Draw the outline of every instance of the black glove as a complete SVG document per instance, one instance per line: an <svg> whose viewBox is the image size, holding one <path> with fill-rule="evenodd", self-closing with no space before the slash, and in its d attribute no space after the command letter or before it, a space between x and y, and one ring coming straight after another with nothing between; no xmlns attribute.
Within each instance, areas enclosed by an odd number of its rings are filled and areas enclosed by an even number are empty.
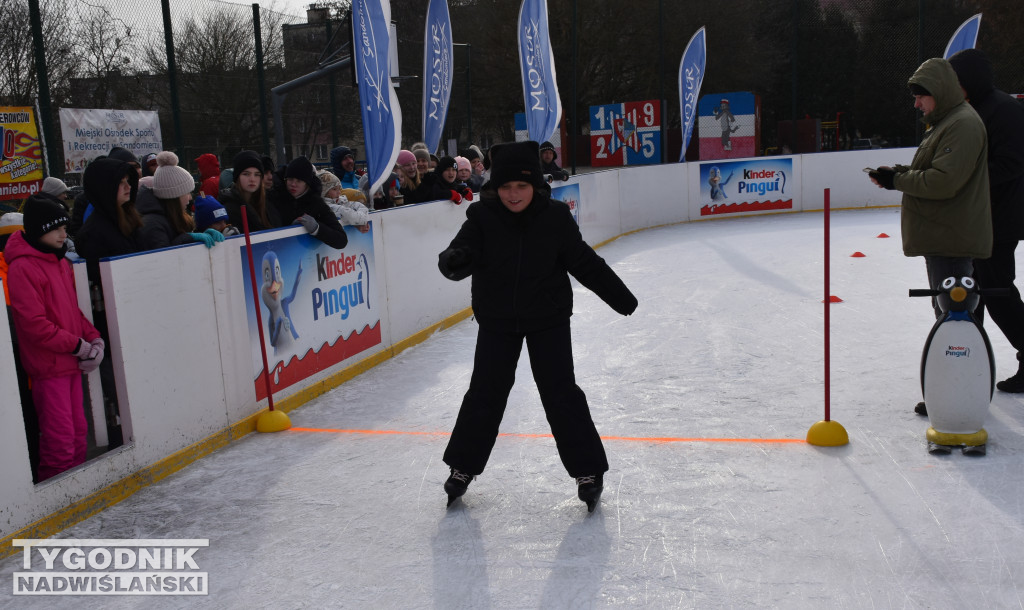
<svg viewBox="0 0 1024 610"><path fill-rule="evenodd" d="M869 172L869 176L875 180L884 188L888 190L894 190L894 177L896 174L895 170L887 168L880 168L872 172Z"/></svg>
<svg viewBox="0 0 1024 610"><path fill-rule="evenodd" d="M445 277L455 280L461 279L469 275L467 271L471 264L471 256L468 250L461 248L450 248L440 253L438 266L440 271Z"/></svg>

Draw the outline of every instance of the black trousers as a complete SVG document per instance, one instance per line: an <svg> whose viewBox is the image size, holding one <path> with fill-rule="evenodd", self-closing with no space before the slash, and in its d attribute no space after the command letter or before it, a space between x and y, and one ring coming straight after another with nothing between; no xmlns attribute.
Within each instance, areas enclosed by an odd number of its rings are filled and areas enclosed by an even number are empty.
<svg viewBox="0 0 1024 610"><path fill-rule="evenodd" d="M994 242L991 258L987 259L974 259L975 278L981 288L1004 288L1010 290L1007 296L983 296L983 303L992 319L1018 353L1018 361L1024 354L1024 303L1018 290L1014 285L1015 275L1015 252L1018 242L1014 241Z"/></svg>
<svg viewBox="0 0 1024 610"><path fill-rule="evenodd" d="M524 339L527 345L532 371L560 458L569 475L575 477L605 473L609 468L601 440L591 417L585 395L575 382L569 320L563 324L544 330L526 333L494 331L483 327L479 327L472 377L443 459L447 465L475 476L483 471L495 442L513 382Z"/></svg>

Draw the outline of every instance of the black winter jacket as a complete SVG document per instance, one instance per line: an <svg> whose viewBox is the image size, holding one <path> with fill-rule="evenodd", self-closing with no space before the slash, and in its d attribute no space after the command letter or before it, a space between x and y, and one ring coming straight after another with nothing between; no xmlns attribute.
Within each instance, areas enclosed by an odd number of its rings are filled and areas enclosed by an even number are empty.
<svg viewBox="0 0 1024 610"><path fill-rule="evenodd" d="M229 223L240 231L244 230L241 211L244 205L250 233L277 227L282 225L276 206L270 202L271 196L269 191L266 195L266 204L269 226L264 225L257 212L251 204L244 203L240 196L233 189L229 188L220 191L217 197L218 201L228 213Z"/></svg>
<svg viewBox="0 0 1024 610"><path fill-rule="evenodd" d="M87 166L83 179L86 199L93 204L93 210L75 236L76 252L89 263L90 273L98 272L98 260L101 258L131 254L139 251L138 237L140 233L136 230L126 237L119 229L116 203L120 180L127 175L132 186L131 198L134 202L138 192L138 175L136 170L125 162L110 158L95 160Z"/></svg>
<svg viewBox="0 0 1024 610"><path fill-rule="evenodd" d="M138 244L141 251L147 251L174 246L192 243L197 241L187 233L178 233L165 214L164 208L151 189L142 187L136 199L136 208L142 216L143 226L139 231Z"/></svg>
<svg viewBox="0 0 1024 610"><path fill-rule="evenodd" d="M291 224L298 218L304 214L308 214L316 220L319 225L319 229L314 237L331 247L337 249L343 249L347 245L348 239L337 218L320 196L322 188L318 179L314 178L316 184L310 185L302 196L297 199L290 194L284 185L280 190L276 188L268 194L269 201L268 205L275 208L283 227Z"/></svg>
<svg viewBox="0 0 1024 610"><path fill-rule="evenodd" d="M965 89L970 104L984 122L988 137L988 166L994 236L995 241L1015 241L1024 239L1024 105L1009 95L995 88L990 67L975 55L967 54L959 60L963 65L957 70L961 86Z"/></svg>
<svg viewBox="0 0 1024 610"><path fill-rule="evenodd" d="M467 211L467 219L447 249L439 255L439 268L446 277L456 281L472 275L472 308L480 325L501 330L528 332L545 329L566 321L572 314L573 296L569 273L619 313L627 316L637 308L637 299L608 265L583 239L567 205L559 201L552 201L546 188L535 191L532 203L522 212L514 213L506 209L493 191L485 189L480 201L472 203Z"/></svg>

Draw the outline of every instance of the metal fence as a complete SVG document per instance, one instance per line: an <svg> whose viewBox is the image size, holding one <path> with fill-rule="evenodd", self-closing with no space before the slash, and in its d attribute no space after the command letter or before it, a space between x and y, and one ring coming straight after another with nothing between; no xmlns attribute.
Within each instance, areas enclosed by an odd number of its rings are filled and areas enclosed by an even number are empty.
<svg viewBox="0 0 1024 610"><path fill-rule="evenodd" d="M753 91L761 100L762 151L780 148L780 121L809 118L823 121L825 148L848 149L859 138L881 146L914 145L921 133L905 82L923 59L940 55L956 27L973 13L984 12L978 46L992 57L997 86L1011 93L1024 92L1024 44L1018 35L1024 23L1012 3L986 0L795 0L738 3L729 10L694 0L637 0L633 2L550 0L551 30L564 109L569 116L574 103L581 124L568 128L578 136L586 134L587 106L613 102L664 98L666 125L679 128L675 67L690 34L703 24L708 30L708 68L702 92ZM10 35L0 42L0 105L33 105L38 98L42 121L50 123L47 145L51 168L62 168L58 112L61 107L154 110L159 112L164 148L176 150L187 168L201 153L215 153L225 163L239 150L275 151L269 90L314 70L348 40L347 25L339 20L347 1L324 2L321 9L302 14L219 0L3 0L0 17ZM518 2L451 1L454 38L465 47L457 50L447 138L456 138L464 148L471 132L480 144L509 138L515 106L522 103L514 50L496 33L509 29ZM362 136L358 100L349 72L341 71L289 93L281 118L286 158L304 154L316 162L327 162L329 150L340 143L361 148ZM422 71L423 26L427 3L421 0L392 0L392 16L397 25L401 74L412 77ZM404 79L398 93L405 120L405 143L419 140L420 80ZM49 92L39 93L41 57L32 52L31 4L38 4ZM468 90L468 61L471 48L474 90ZM621 18L636 22L623 28ZM168 53L168 30L174 50Z"/></svg>

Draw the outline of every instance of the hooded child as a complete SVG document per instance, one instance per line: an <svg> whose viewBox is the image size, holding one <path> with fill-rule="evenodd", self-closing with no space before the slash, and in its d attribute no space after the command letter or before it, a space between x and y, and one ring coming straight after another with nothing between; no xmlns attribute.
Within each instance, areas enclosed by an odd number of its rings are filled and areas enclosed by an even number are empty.
<svg viewBox="0 0 1024 610"><path fill-rule="evenodd" d="M348 238L334 214L321 197L322 185L311 162L305 157L300 156L289 163L284 172L284 189L280 192L274 189L272 203L283 223L289 223L303 226L308 233L330 247L342 250L347 244Z"/></svg>

